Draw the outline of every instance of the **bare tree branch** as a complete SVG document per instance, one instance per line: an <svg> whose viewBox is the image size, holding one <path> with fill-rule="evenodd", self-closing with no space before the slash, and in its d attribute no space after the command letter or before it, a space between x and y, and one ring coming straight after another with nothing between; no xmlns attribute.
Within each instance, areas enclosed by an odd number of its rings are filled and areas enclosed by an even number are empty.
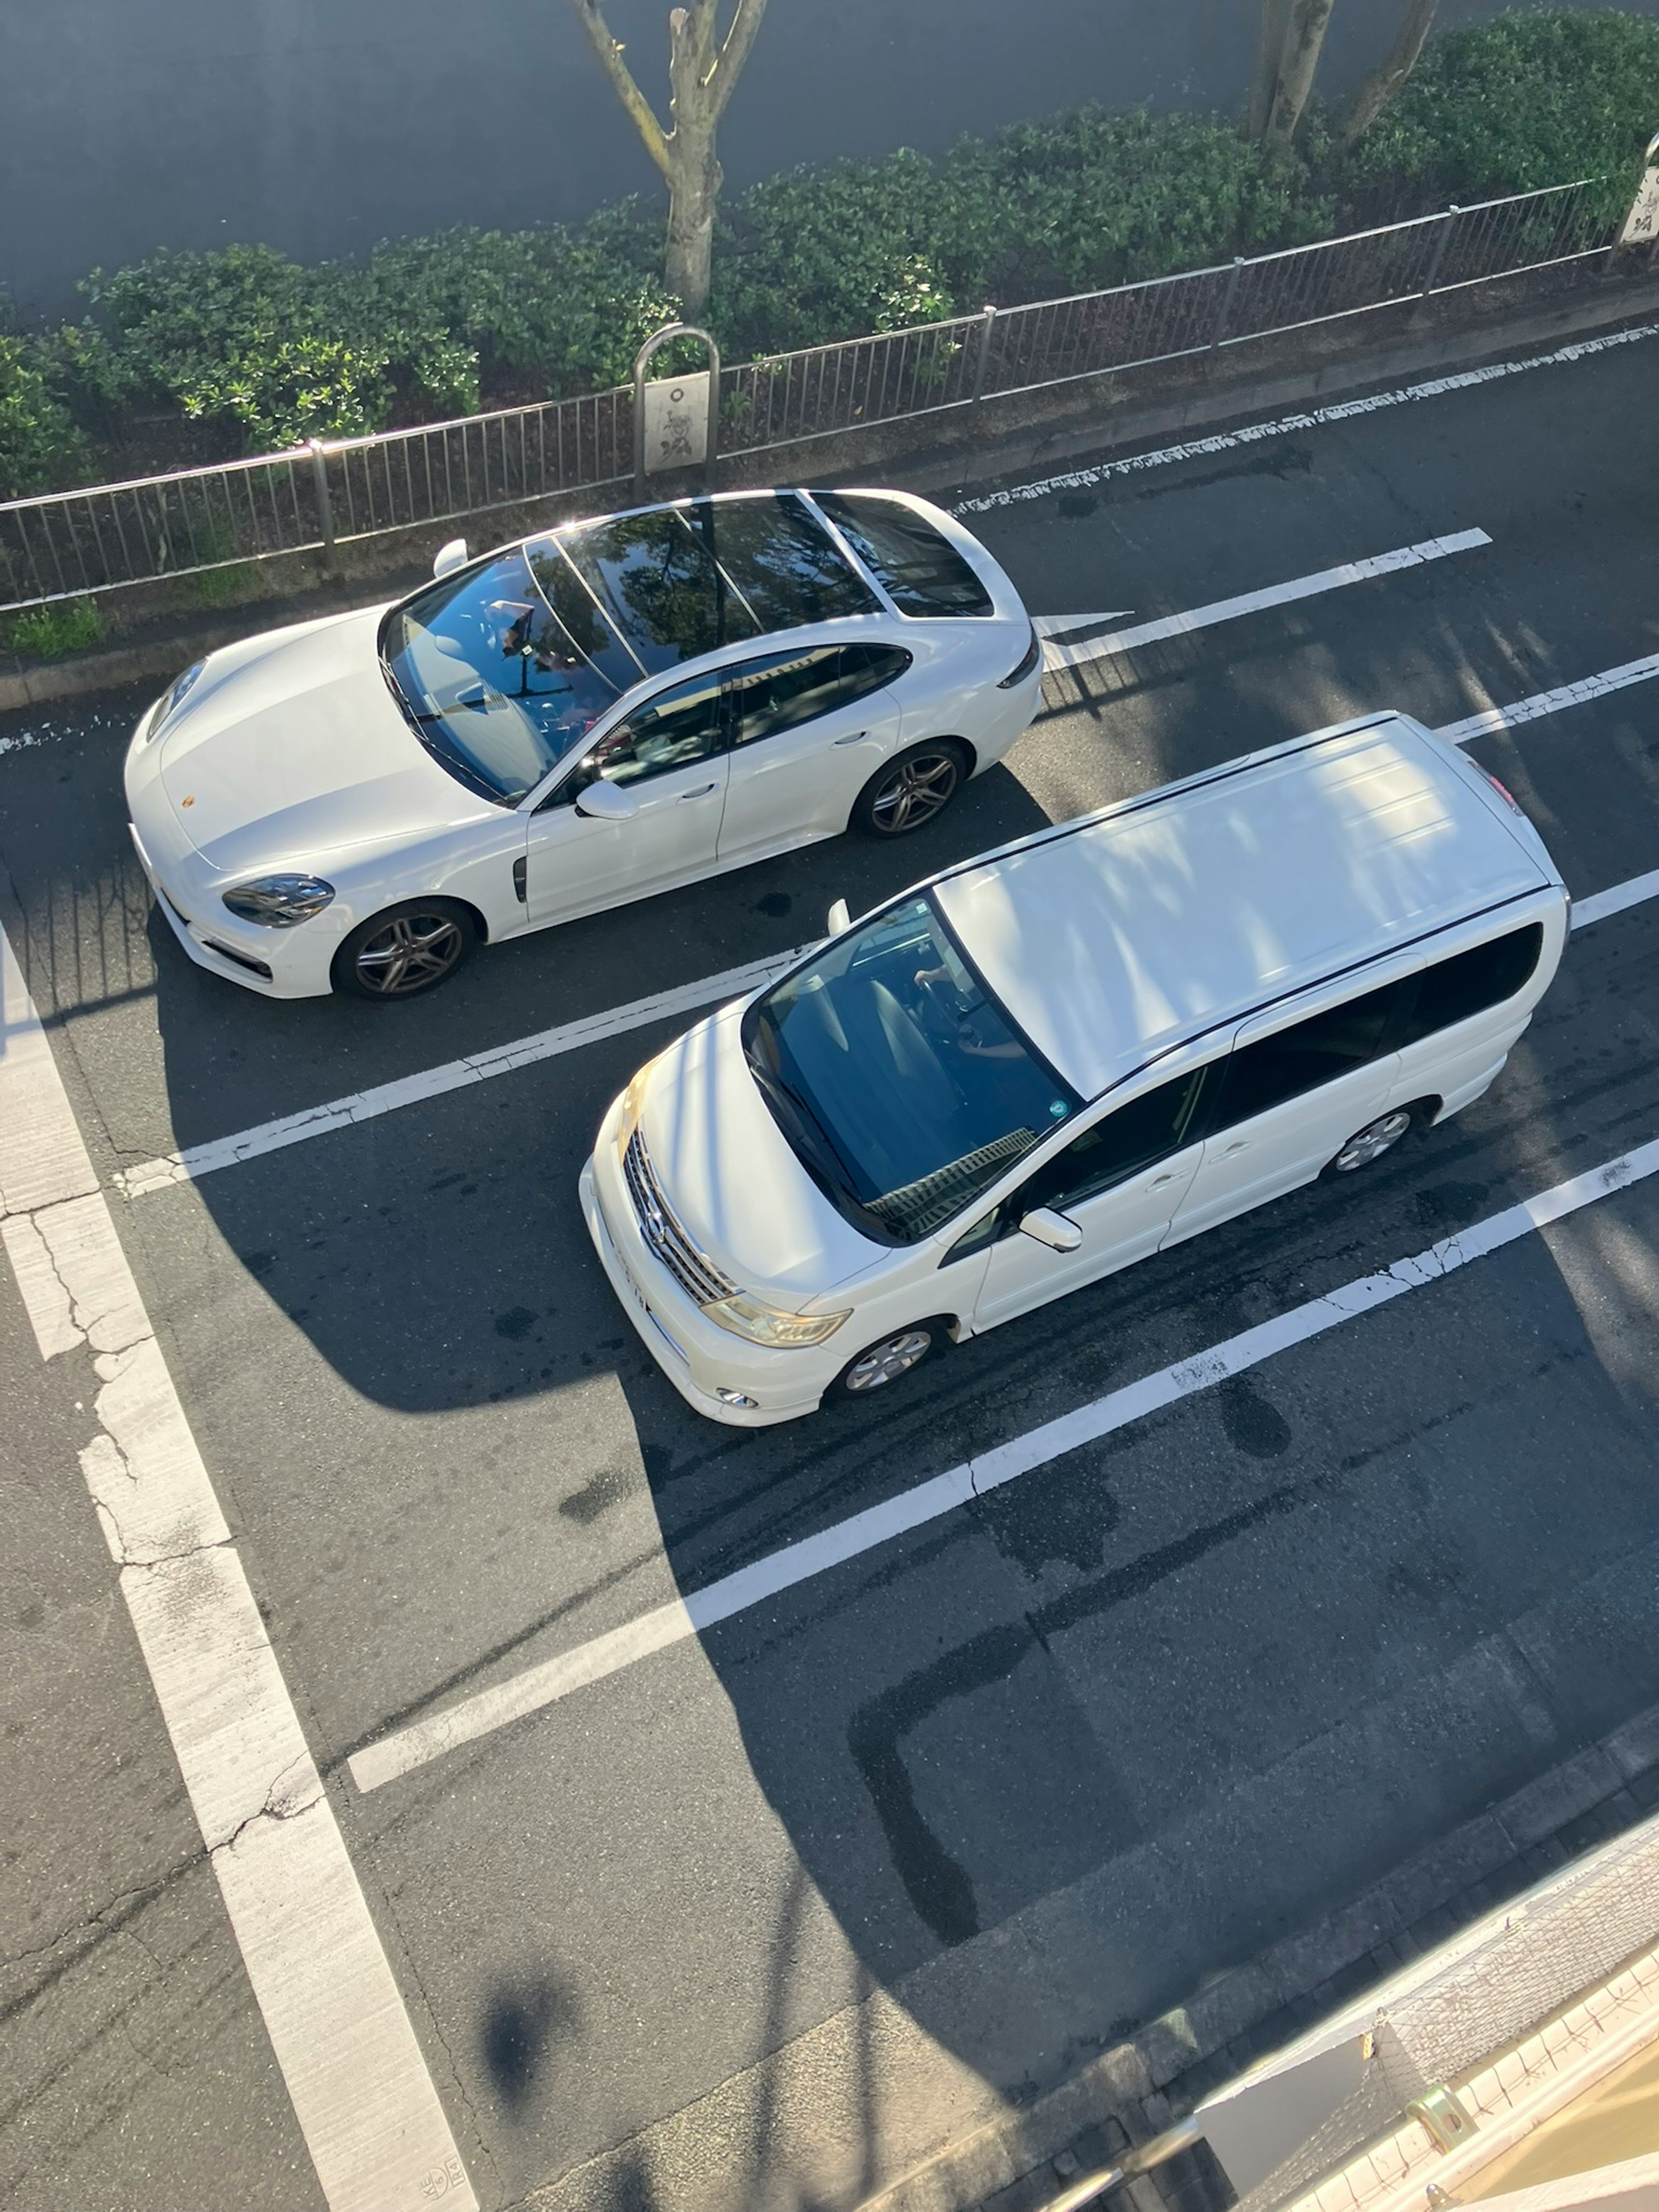
<svg viewBox="0 0 1659 2212"><path fill-rule="evenodd" d="M767 7L767 0L738 0L736 10L715 62L714 87L717 115L723 111L739 77Z"/></svg>
<svg viewBox="0 0 1659 2212"><path fill-rule="evenodd" d="M1432 25L1438 0L1409 0L1389 57L1360 86L1343 128L1340 143L1343 152L1352 149L1402 88L1415 64Z"/></svg>
<svg viewBox="0 0 1659 2212"><path fill-rule="evenodd" d="M623 58L623 46L612 37L598 0L571 0L576 12L625 112L633 122L652 160L666 179L670 174L671 157L667 139L647 100L640 89Z"/></svg>

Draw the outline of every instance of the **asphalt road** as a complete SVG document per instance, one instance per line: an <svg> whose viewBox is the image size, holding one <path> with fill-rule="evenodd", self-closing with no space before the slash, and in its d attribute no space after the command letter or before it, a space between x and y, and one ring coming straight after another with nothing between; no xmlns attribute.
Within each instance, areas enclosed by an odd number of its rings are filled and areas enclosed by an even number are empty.
<svg viewBox="0 0 1659 2212"><path fill-rule="evenodd" d="M702 1424L664 1383L610 1295L579 1219L574 1177L604 1105L682 1016L113 1205L116 1220L480 2203L710 2212L852 2204L1007 2094L1049 2086L1095 2051L1658 1697L1655 1184L1640 1184L1164 1410L366 1794L346 1766L352 1753L988 1449L1659 1137L1659 899L1586 927L1502 1080L1473 1109L1340 1188L1321 1184L954 1352L887 1401L755 1434ZM1038 823L1382 704L1445 725L1659 652L1651 342L975 514L1035 611L1152 619L1436 537L1480 528L1491 544L1051 677L1039 722L947 820L890 854L843 841L491 953L430 1002L270 1006L191 968L155 916L126 841L118 770L137 696L0 720L0 905L100 1176L790 948L845 894L855 910L917 874ZM94 1377L81 1352L42 1366L9 1274L0 1269L1 1796L8 1809L0 1931L0 2203L32 2212L160 2212L324 2203L218 1897L77 1465ZM1472 744L1538 821L1579 899L1659 867L1659 681L1563 708Z"/></svg>

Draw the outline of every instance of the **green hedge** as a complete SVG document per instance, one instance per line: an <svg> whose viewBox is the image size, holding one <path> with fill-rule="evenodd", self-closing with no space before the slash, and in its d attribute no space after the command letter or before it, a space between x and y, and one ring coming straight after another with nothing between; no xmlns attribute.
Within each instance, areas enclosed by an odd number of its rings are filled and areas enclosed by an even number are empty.
<svg viewBox="0 0 1659 2212"><path fill-rule="evenodd" d="M1561 7L1511 13L1432 40L1405 91L1346 161L1334 155L1316 114L1295 155L1273 158L1217 118L1086 108L959 143L933 160L913 152L777 174L726 200L717 239L711 322L733 360L1146 276L1323 236L1382 205L1400 212L1605 174L1610 208L1627 193L1644 142L1659 123L1659 21ZM15 495L100 473L88 431L111 441L158 407L213 427L224 447L256 451L624 381L641 338L676 312L659 277L660 216L629 201L571 229L556 224L514 234L458 229L378 248L364 260L303 267L264 246L169 254L86 281L88 318L58 332L0 337L0 495Z"/></svg>
<svg viewBox="0 0 1659 2212"><path fill-rule="evenodd" d="M1431 40L1406 88L1354 151L1352 173L1356 182L1395 181L1430 205L1492 198L1597 177L1609 179L1609 208L1628 204L1647 140L1659 129L1659 21L1629 15L1559 8L1510 11L1480 26L1449 32Z"/></svg>

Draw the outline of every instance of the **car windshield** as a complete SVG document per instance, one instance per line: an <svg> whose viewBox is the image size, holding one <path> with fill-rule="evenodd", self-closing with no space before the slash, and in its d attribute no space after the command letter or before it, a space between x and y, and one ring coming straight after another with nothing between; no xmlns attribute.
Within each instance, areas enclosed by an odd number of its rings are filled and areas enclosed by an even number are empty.
<svg viewBox="0 0 1659 2212"><path fill-rule="evenodd" d="M744 1015L742 1035L748 1065L781 1129L817 1183L854 1224L884 1242L914 1243L951 1219L1080 1107L1080 1098L1050 1070L975 974L929 897L911 898L836 941L757 999Z"/></svg>
<svg viewBox="0 0 1659 2212"><path fill-rule="evenodd" d="M392 612L381 635L381 658L399 698L427 749L466 787L503 804L514 804L536 786L642 672L605 616L550 544L538 541L430 586Z"/></svg>

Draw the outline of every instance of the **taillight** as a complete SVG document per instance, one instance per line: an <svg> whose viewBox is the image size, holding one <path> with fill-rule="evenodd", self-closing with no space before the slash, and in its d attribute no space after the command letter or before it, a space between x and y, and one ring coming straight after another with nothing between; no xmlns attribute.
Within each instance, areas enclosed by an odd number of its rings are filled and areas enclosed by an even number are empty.
<svg viewBox="0 0 1659 2212"><path fill-rule="evenodd" d="M1513 811L1524 818L1523 811L1506 786L1492 772L1483 769L1482 772L1487 781Z"/></svg>
<svg viewBox="0 0 1659 2212"><path fill-rule="evenodd" d="M1042 642L1033 625L1028 647L1019 662L999 684L997 689L1012 689L1025 680L1036 667L1042 655Z"/></svg>

